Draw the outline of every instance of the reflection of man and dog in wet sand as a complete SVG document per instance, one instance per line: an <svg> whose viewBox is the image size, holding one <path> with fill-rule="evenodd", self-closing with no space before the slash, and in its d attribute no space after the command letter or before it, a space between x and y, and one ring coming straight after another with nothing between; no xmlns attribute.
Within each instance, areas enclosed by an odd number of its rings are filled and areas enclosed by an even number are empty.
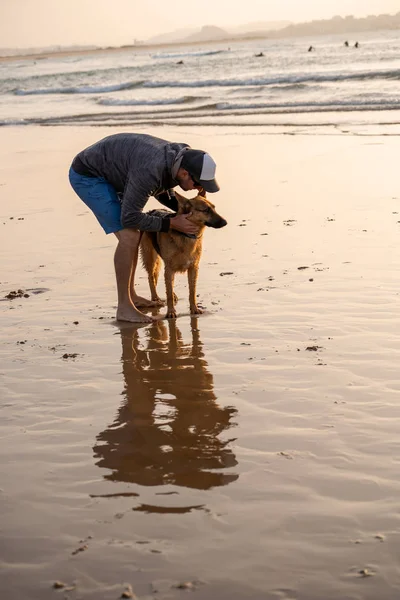
<svg viewBox="0 0 400 600"><path fill-rule="evenodd" d="M114 258L118 297L117 321L149 325L143 332L134 326L121 326L122 360L125 398L114 423L98 435L94 450L99 466L111 470L105 479L147 485L172 484L200 489L207 489L234 481L238 476L225 470L237 464L228 439L222 439L222 433L232 426L231 419L236 412L235 408L218 406L213 388L213 377L207 368L195 316L203 312L197 303L196 286L205 227L220 229L228 223L217 212L206 194L220 190L215 177L216 165L211 156L203 150L191 149L186 143L175 143L144 134L115 134L105 138L79 153L72 162L69 177L73 189L92 211L107 234L114 233L119 241ZM191 344L185 343L176 324L174 278L176 273L187 273L191 319ZM137 307L156 308L163 305L156 288L162 261L164 265L168 325L154 316L145 315ZM139 249L148 276L151 300L137 296L134 281ZM170 210L154 210L144 213L143 209L151 195ZM184 191L197 190L195 198L186 198L173 190L179 184Z"/></svg>
<svg viewBox="0 0 400 600"><path fill-rule="evenodd" d="M237 412L232 406L219 406L214 390L213 376L205 359L198 326L198 318L192 317L190 343L185 342L175 320L159 321L144 329L129 326L121 327L122 356L121 360L124 380L123 400L114 422L98 435L94 450L97 465L110 471L104 478L111 481L137 484L145 486L174 485L204 490L229 484L239 478L231 469L238 463L230 446L235 437L226 432L236 425L232 420Z"/></svg>

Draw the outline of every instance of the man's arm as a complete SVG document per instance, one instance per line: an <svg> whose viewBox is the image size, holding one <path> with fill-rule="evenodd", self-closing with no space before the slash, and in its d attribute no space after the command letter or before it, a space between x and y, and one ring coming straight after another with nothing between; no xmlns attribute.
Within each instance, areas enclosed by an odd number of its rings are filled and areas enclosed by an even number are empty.
<svg viewBox="0 0 400 600"><path fill-rule="evenodd" d="M168 232L170 228L189 234L196 234L199 227L188 220L189 215L179 215L163 218L143 213L142 210L156 186L152 188L151 179L144 179L136 176L129 180L124 192L122 201L121 222L123 227L137 229L141 231L153 231Z"/></svg>
<svg viewBox="0 0 400 600"><path fill-rule="evenodd" d="M157 186L157 182L148 177L145 179L136 173L135 175L130 177L125 188L122 200L121 219L121 223L124 228L131 228L143 231L169 231L169 219L164 219L160 217L150 215L142 212L152 192Z"/></svg>

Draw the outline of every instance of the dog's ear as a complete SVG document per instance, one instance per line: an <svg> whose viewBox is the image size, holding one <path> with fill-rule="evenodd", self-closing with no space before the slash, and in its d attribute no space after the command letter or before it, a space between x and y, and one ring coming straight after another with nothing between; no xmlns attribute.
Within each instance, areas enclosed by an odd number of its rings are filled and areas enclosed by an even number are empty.
<svg viewBox="0 0 400 600"><path fill-rule="evenodd" d="M179 206L181 214L187 214L191 212L191 203L189 199L175 192L175 195L178 201Z"/></svg>
<svg viewBox="0 0 400 600"><path fill-rule="evenodd" d="M198 195L202 196L203 198L207 198L206 193L206 192L203 187L202 187L198 189Z"/></svg>
<svg viewBox="0 0 400 600"><path fill-rule="evenodd" d="M183 214L187 214L191 212L192 209L191 206L190 202L187 200L181 204L182 208L182 212Z"/></svg>

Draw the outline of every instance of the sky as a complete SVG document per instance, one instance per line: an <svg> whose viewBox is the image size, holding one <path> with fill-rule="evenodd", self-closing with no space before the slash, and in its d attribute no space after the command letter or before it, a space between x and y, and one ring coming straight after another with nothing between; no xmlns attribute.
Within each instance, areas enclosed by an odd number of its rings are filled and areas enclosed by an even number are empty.
<svg viewBox="0 0 400 600"><path fill-rule="evenodd" d="M260 21L288 20L298 22L331 17L337 15L362 17L372 14L395 13L400 11L400 0L245 0L203 0L197 3L186 0L0 0L0 48L19 48L82 45L116 46L134 43L135 39L143 41L155 35L185 28L200 28L204 25L214 25L224 28Z"/></svg>

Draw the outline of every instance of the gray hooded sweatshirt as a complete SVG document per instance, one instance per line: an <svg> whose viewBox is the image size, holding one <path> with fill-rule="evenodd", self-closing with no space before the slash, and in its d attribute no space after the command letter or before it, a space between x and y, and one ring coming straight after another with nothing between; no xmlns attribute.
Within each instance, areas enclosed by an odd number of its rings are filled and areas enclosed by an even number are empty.
<svg viewBox="0 0 400 600"><path fill-rule="evenodd" d="M175 178L185 151L189 146L183 143L174 143L145 134L122 133L109 136L101 140L82 151L75 157L72 163L72 169L81 175L103 178L113 186L121 199L121 223L124 228L132 228L144 231L169 231L169 220L141 212L151 195L156 197L161 203L170 208L177 211L177 201L169 191L178 185Z"/></svg>

